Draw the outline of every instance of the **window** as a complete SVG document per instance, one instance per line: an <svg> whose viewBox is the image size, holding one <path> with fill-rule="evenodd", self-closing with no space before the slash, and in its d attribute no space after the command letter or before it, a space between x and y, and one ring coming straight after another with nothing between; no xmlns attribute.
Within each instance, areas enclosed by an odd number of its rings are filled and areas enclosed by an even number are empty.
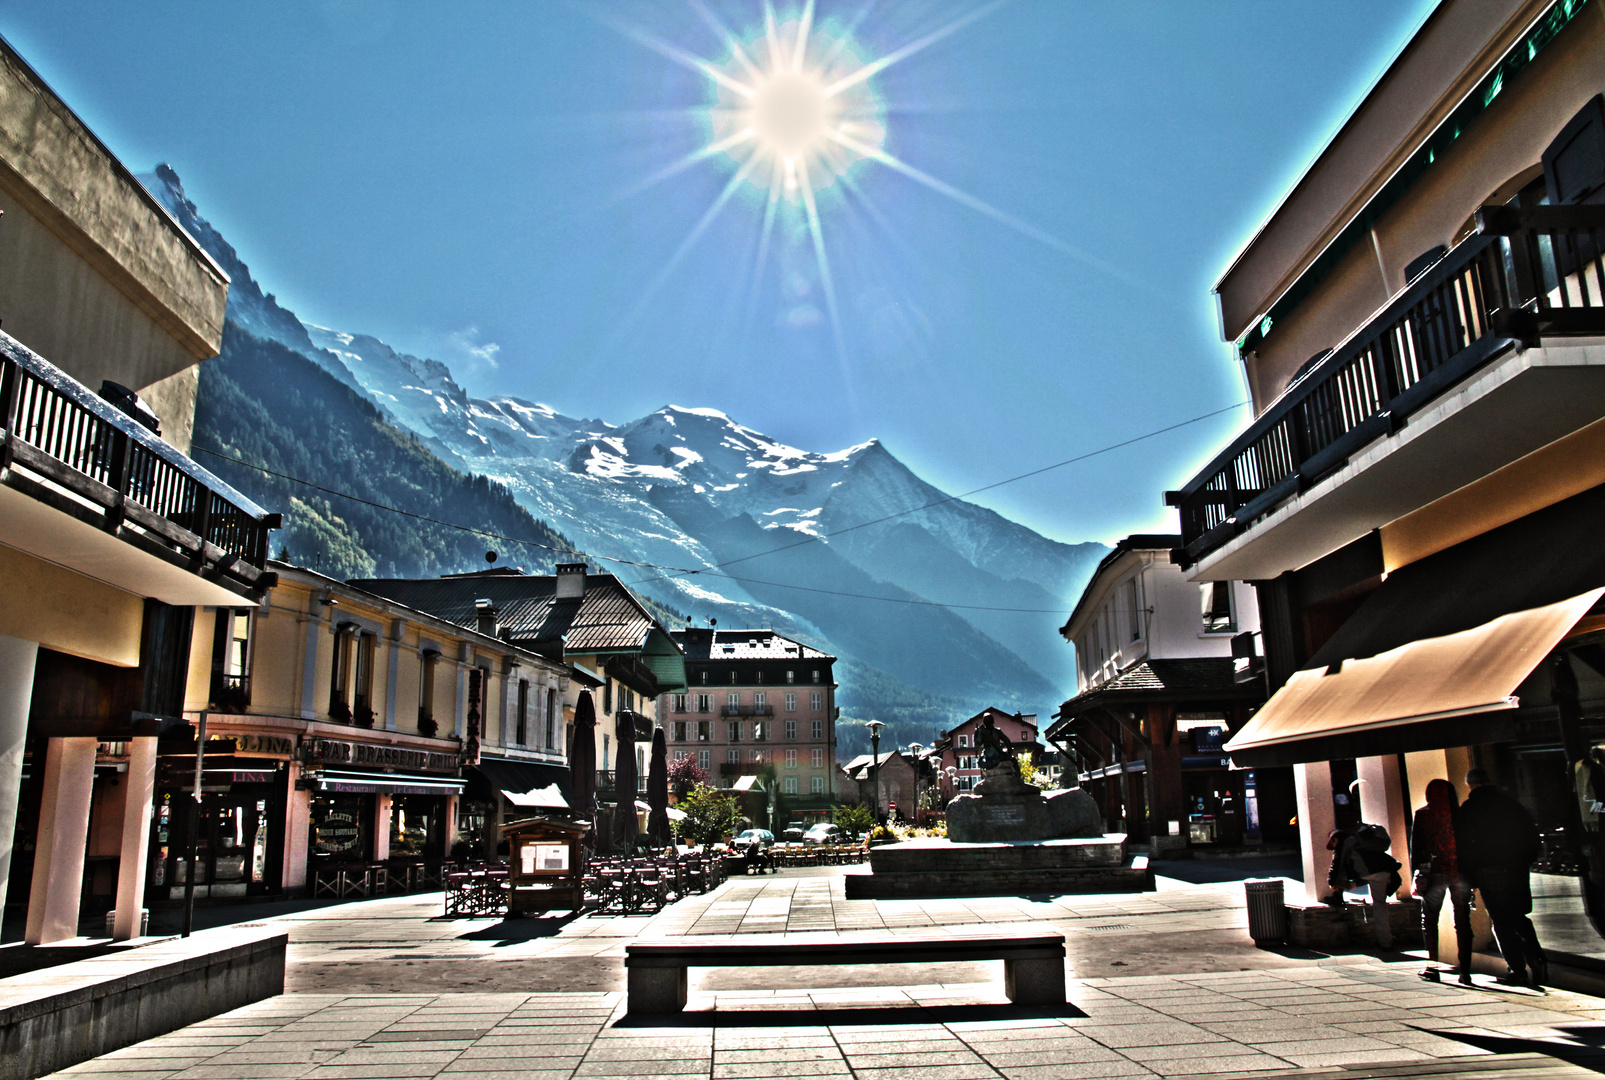
<svg viewBox="0 0 1605 1080"><path fill-rule="evenodd" d="M675 750L675 761L682 761L688 756L689 752L684 750Z"/></svg>
<svg viewBox="0 0 1605 1080"><path fill-rule="evenodd" d="M810 778L810 790L812 794L819 795L825 793L825 777L816 775Z"/></svg>
<svg viewBox="0 0 1605 1080"><path fill-rule="evenodd" d="M811 671L812 680L815 684L822 682L822 673L820 669L816 668Z"/></svg>
<svg viewBox="0 0 1605 1080"><path fill-rule="evenodd" d="M702 671L700 674L700 685L707 685L708 681L708 675L707 671Z"/></svg>
<svg viewBox="0 0 1605 1080"><path fill-rule="evenodd" d="M729 681L732 686L738 683L738 672L735 670L731 670L729 674L730 676Z"/></svg>
<svg viewBox="0 0 1605 1080"><path fill-rule="evenodd" d="M787 684L795 684L795 670L786 670L786 680Z"/></svg>
<svg viewBox="0 0 1605 1080"><path fill-rule="evenodd" d="M710 694L703 693L697 695L697 712L702 713L707 713L712 711L711 701L712 699Z"/></svg>
<svg viewBox="0 0 1605 1080"><path fill-rule="evenodd" d="M793 769L797 768L797 751L794 749L787 749L785 752L785 767L789 769Z"/></svg>
<svg viewBox="0 0 1605 1080"><path fill-rule="evenodd" d="M1204 582L1201 586L1202 608L1202 632L1207 633L1227 633L1235 630L1231 599L1231 583L1227 581Z"/></svg>
<svg viewBox="0 0 1605 1080"><path fill-rule="evenodd" d="M221 711L243 711L250 702L248 669L249 647L250 609L219 608L217 615L214 642L211 695L211 704Z"/></svg>
<svg viewBox="0 0 1605 1080"><path fill-rule="evenodd" d="M759 691L754 693L753 698L755 710L761 711L767 707L767 692Z"/></svg>
<svg viewBox="0 0 1605 1080"><path fill-rule="evenodd" d="M675 713L684 713L688 711L688 694L684 693L677 693L672 695L672 708Z"/></svg>
<svg viewBox="0 0 1605 1080"><path fill-rule="evenodd" d="M727 763L734 764L739 764L741 760L741 751L738 749L727 749Z"/></svg>
<svg viewBox="0 0 1605 1080"><path fill-rule="evenodd" d="M611 769L610 760L610 736L605 733L602 736L602 769L605 771Z"/></svg>
<svg viewBox="0 0 1605 1080"><path fill-rule="evenodd" d="M815 719L810 722L810 739L817 740L824 738L824 721L821 719Z"/></svg>
<svg viewBox="0 0 1605 1080"><path fill-rule="evenodd" d="M790 795L796 795L798 792L798 778L794 776L788 776L784 778L783 787L783 793Z"/></svg>
<svg viewBox="0 0 1605 1080"><path fill-rule="evenodd" d="M556 751L556 730L558 711L557 692L555 688L548 688L546 696L545 725L545 746L548 751Z"/></svg>
<svg viewBox="0 0 1605 1080"><path fill-rule="evenodd" d="M824 766L825 762L825 752L823 748L814 748L811 752L811 765L816 768L820 768Z"/></svg>
<svg viewBox="0 0 1605 1080"><path fill-rule="evenodd" d="M741 733L741 723L738 721L729 721L727 724L727 742L739 742Z"/></svg>
<svg viewBox="0 0 1605 1080"><path fill-rule="evenodd" d="M687 723L684 721L675 721L672 728L674 740L678 742L686 740L687 728Z"/></svg>
<svg viewBox="0 0 1605 1080"><path fill-rule="evenodd" d="M795 712L797 704L797 696L795 692L786 692L784 699L784 707L786 712Z"/></svg>
<svg viewBox="0 0 1605 1080"><path fill-rule="evenodd" d="M433 650L423 652L420 656L420 674L418 720L420 733L431 736L436 730L436 723L432 715L435 692L436 667L440 654Z"/></svg>
<svg viewBox="0 0 1605 1080"><path fill-rule="evenodd" d="M823 707L823 695L822 691L811 691L809 698L809 707L810 711L815 712L821 711Z"/></svg>
<svg viewBox="0 0 1605 1080"><path fill-rule="evenodd" d="M740 704L740 694L737 692L729 692L727 696L726 704L728 708L733 709L739 708Z"/></svg>
<svg viewBox="0 0 1605 1080"><path fill-rule="evenodd" d="M759 749L753 749L751 758L752 762L757 765L761 765L765 759L765 754L763 750Z"/></svg>
<svg viewBox="0 0 1605 1080"><path fill-rule="evenodd" d="M705 749L697 751L697 759L698 767L705 772L711 771L711 751Z"/></svg>
<svg viewBox="0 0 1605 1080"><path fill-rule="evenodd" d="M637 744L636 751L636 765L637 787L638 792L645 792L648 778L645 757L645 747Z"/></svg>
<svg viewBox="0 0 1605 1080"><path fill-rule="evenodd" d="M517 692L517 706L515 732L515 742L519 745L527 744L528 726L529 682L525 680L519 680Z"/></svg>
<svg viewBox="0 0 1605 1080"><path fill-rule="evenodd" d="M752 725L752 736L754 741L768 741L769 727L768 721L762 720L755 720Z"/></svg>
<svg viewBox="0 0 1605 1080"><path fill-rule="evenodd" d="M765 680L764 677L764 673L761 669L755 672L754 681L756 685L763 685Z"/></svg>
<svg viewBox="0 0 1605 1080"><path fill-rule="evenodd" d="M966 734L960 734L957 738L957 744L959 748L969 748L969 736Z"/></svg>
<svg viewBox="0 0 1605 1080"><path fill-rule="evenodd" d="M784 728L785 738L789 741L794 741L797 737L797 721L788 719L784 723Z"/></svg>
<svg viewBox="0 0 1605 1080"><path fill-rule="evenodd" d="M373 634L363 633L356 636L356 640L352 711L354 721L364 726L372 726L374 721L373 694L374 661L376 638Z"/></svg>
<svg viewBox="0 0 1605 1080"><path fill-rule="evenodd" d="M608 714L613 713L613 687L612 680L609 679L604 682L603 689L602 712Z"/></svg>
<svg viewBox="0 0 1605 1080"><path fill-rule="evenodd" d="M711 721L697 721L697 741L709 741L711 737Z"/></svg>
<svg viewBox="0 0 1605 1080"><path fill-rule="evenodd" d="M334 650L331 677L331 690L329 711L331 719L349 723L351 719L350 692L352 679L353 645L356 636L354 627L350 624L345 624L337 629L334 638Z"/></svg>

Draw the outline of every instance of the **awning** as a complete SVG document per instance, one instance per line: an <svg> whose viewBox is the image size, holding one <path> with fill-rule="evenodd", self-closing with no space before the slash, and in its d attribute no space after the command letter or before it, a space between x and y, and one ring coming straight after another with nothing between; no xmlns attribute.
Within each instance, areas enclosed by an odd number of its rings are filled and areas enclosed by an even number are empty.
<svg viewBox="0 0 1605 1080"><path fill-rule="evenodd" d="M1296 672L1224 747L1238 767L1259 767L1500 741L1515 736L1508 711L1518 706L1514 691L1599 600L1605 588L1595 588L1559 602L1507 614L1467 630L1413 641L1369 657L1342 660ZM1476 589L1477 581L1462 587Z"/></svg>
<svg viewBox="0 0 1605 1080"><path fill-rule="evenodd" d="M541 763L484 757L473 767L514 806L526 808L543 808L568 810L570 806L570 773L566 767Z"/></svg>
<svg viewBox="0 0 1605 1080"><path fill-rule="evenodd" d="M318 785L319 791L330 792L396 794L461 794L465 781L454 777L423 775L323 770Z"/></svg>

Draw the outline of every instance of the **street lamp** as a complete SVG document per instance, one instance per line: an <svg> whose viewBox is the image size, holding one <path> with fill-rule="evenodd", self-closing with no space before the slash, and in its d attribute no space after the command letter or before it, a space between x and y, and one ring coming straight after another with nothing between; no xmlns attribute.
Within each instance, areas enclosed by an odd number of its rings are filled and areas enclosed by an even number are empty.
<svg viewBox="0 0 1605 1080"><path fill-rule="evenodd" d="M948 779L948 796L950 800L957 796L957 780L958 770L956 766L947 766L944 771Z"/></svg>
<svg viewBox="0 0 1605 1080"><path fill-rule="evenodd" d="M915 743L909 746L909 751L913 758L914 770L914 810L913 819L916 826L920 824L919 817L921 806L919 797L920 791L920 781L923 764L922 757L926 749L923 745Z"/></svg>
<svg viewBox="0 0 1605 1080"><path fill-rule="evenodd" d="M879 768L878 743L880 732L886 725L878 720L869 720L866 725L870 732L872 747L871 777L872 817L878 824L880 820L879 807L878 774Z"/></svg>

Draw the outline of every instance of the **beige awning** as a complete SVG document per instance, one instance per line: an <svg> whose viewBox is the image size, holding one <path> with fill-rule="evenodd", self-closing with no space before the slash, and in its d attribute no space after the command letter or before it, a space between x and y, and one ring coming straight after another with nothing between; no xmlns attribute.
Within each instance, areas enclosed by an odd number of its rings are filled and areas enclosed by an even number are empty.
<svg viewBox="0 0 1605 1080"><path fill-rule="evenodd" d="M1468 630L1409 643L1371 657L1345 660L1331 667L1297 671L1223 748L1239 766L1257 766L1394 752L1402 747L1378 735L1375 749L1368 749L1363 735L1515 709L1515 690L1605 593L1598 588L1554 604L1508 614ZM1463 723L1442 728L1436 745L1464 745L1485 740L1475 736L1480 729ZM1455 743L1456 730L1469 736ZM1341 744L1347 752L1331 752Z"/></svg>

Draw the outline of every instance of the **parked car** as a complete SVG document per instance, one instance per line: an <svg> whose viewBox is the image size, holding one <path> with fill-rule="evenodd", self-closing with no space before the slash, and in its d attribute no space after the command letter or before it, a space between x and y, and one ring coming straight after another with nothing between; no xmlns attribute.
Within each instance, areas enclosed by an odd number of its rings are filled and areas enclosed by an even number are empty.
<svg viewBox="0 0 1605 1080"><path fill-rule="evenodd" d="M804 830L799 827L790 827L785 830L782 835L782 839L789 844L793 844L801 842L804 837Z"/></svg>
<svg viewBox="0 0 1605 1080"><path fill-rule="evenodd" d="M823 844L840 842L844 836L837 825L830 823L819 823L811 827L803 833L802 839L805 844Z"/></svg>
<svg viewBox="0 0 1605 1080"><path fill-rule="evenodd" d="M738 849L743 849L755 845L764 848L773 846L775 839L771 831L753 828L743 831L734 838L733 845Z"/></svg>

